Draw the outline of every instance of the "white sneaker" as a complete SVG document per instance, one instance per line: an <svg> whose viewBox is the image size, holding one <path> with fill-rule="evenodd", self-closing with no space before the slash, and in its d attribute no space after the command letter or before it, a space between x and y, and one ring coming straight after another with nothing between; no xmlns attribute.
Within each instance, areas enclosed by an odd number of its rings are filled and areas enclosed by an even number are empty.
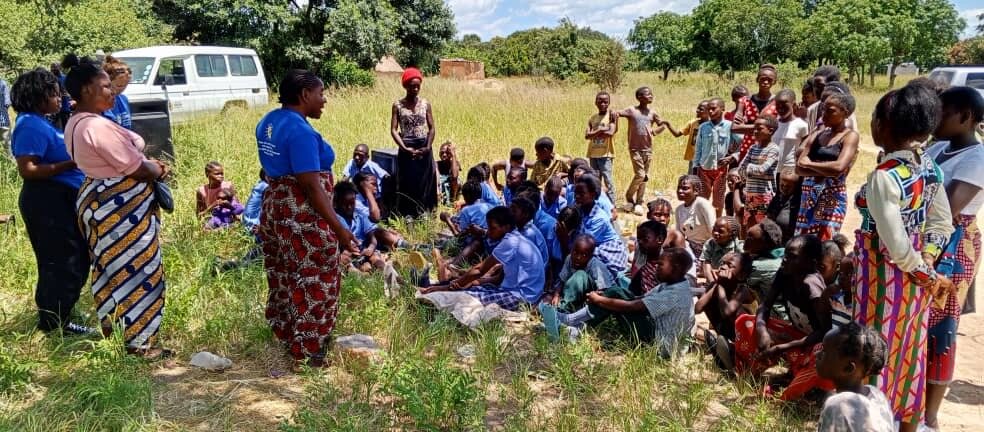
<svg viewBox="0 0 984 432"><path fill-rule="evenodd" d="M645 216L646 212L645 208L643 206L639 205L635 205L633 209L633 213L638 216Z"/></svg>
<svg viewBox="0 0 984 432"><path fill-rule="evenodd" d="M626 213L630 213L633 212L635 207L633 203L627 203L622 207L622 211Z"/></svg>

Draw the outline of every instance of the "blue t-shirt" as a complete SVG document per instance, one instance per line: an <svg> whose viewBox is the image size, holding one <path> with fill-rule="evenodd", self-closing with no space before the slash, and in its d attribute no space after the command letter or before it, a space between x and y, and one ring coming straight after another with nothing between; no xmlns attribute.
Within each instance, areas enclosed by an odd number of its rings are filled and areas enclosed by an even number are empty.
<svg viewBox="0 0 984 432"><path fill-rule="evenodd" d="M491 186L486 183L487 182L482 182L481 185L482 193L481 200L489 204L494 207L503 205L498 196Z"/></svg>
<svg viewBox="0 0 984 432"><path fill-rule="evenodd" d="M330 171L336 157L332 148L301 114L289 109L281 108L272 111L264 116L256 127L256 135L260 162L269 177L274 178L311 172Z"/></svg>
<svg viewBox="0 0 984 432"><path fill-rule="evenodd" d="M352 233L360 245L365 245L370 235L376 230L377 226L369 220L368 215L357 211L354 212L351 220L347 219L342 213L336 210L336 213L339 217L339 219L343 226Z"/></svg>
<svg viewBox="0 0 984 432"><path fill-rule="evenodd" d="M110 109L104 112L103 116L111 120L127 129L132 130L132 120L129 102L127 96L120 94L114 98L114 106Z"/></svg>
<svg viewBox="0 0 984 432"><path fill-rule="evenodd" d="M557 220L542 210L538 210L531 224L535 225L542 235L546 244L549 254L549 258L560 261L563 260L562 252L560 246L559 239L557 238L556 229Z"/></svg>
<svg viewBox="0 0 984 432"><path fill-rule="evenodd" d="M247 231L251 230L260 223L260 215L262 207L262 200L264 192L268 189L269 185L266 181L260 180L253 188L247 201L242 218L242 224Z"/></svg>
<svg viewBox="0 0 984 432"><path fill-rule="evenodd" d="M516 228L516 230L533 243L539 252L544 263L548 262L550 255L546 242L542 234L532 221L522 228Z"/></svg>
<svg viewBox="0 0 984 432"><path fill-rule="evenodd" d="M558 195L557 201L552 204L548 204L545 200L541 192L541 210L547 214L555 219L559 216L559 213L563 208L567 207L568 201L563 193L559 196Z"/></svg>
<svg viewBox="0 0 984 432"><path fill-rule="evenodd" d="M510 206L512 201L512 190L507 187L506 186L503 190L503 201L505 206Z"/></svg>
<svg viewBox="0 0 984 432"><path fill-rule="evenodd" d="M471 204L466 206L461 209L456 218L459 229L463 231L473 224L487 230L487 222L486 215L493 207L483 201L479 200Z"/></svg>
<svg viewBox="0 0 984 432"><path fill-rule="evenodd" d="M388 172L372 160L367 160L362 167L358 167L354 160L349 160L343 170L343 173L345 177L350 179L360 172L374 175L377 179L376 183L377 189L376 197L378 198L382 196L383 187L382 186L382 180L390 175Z"/></svg>
<svg viewBox="0 0 984 432"><path fill-rule="evenodd" d="M591 235L595 240L598 245L621 238L615 230L611 222L611 215L596 203L593 207L590 213L583 218L580 232Z"/></svg>
<svg viewBox="0 0 984 432"><path fill-rule="evenodd" d="M502 264L504 275L500 288L524 298L528 303L534 303L538 301L543 293L545 281L545 265L540 253L535 245L520 233L515 230L506 234L493 251L492 255Z"/></svg>
<svg viewBox="0 0 984 432"><path fill-rule="evenodd" d="M602 193L596 200L596 206L600 206L602 209L611 214L615 208L613 203L607 194ZM570 184L565 187L563 196L566 197L566 202L567 206L575 206L576 202L574 196L574 184Z"/></svg>
<svg viewBox="0 0 984 432"><path fill-rule="evenodd" d="M43 164L51 164L71 160L66 147L63 133L55 128L50 122L43 117L32 113L21 113L17 118L16 124L13 130L11 151L14 157L35 156L39 158L39 162ZM50 178L77 189L80 187L85 177L81 170L74 168L62 172Z"/></svg>

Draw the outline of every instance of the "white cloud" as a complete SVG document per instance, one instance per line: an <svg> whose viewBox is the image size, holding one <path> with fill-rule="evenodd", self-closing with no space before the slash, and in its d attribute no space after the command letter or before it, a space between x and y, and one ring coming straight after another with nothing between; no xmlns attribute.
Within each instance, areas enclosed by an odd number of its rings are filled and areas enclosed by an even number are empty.
<svg viewBox="0 0 984 432"><path fill-rule="evenodd" d="M502 0L448 0L447 2L454 13L459 35L474 33L484 36L487 35L490 29L495 29L491 25L497 21L505 20L505 17L499 17L498 8Z"/></svg>
<svg viewBox="0 0 984 432"><path fill-rule="evenodd" d="M964 37L971 37L977 34L977 26L982 23L977 17L984 13L984 8L979 8L977 9L973 9L960 11L960 16L966 20L966 26L961 36Z"/></svg>

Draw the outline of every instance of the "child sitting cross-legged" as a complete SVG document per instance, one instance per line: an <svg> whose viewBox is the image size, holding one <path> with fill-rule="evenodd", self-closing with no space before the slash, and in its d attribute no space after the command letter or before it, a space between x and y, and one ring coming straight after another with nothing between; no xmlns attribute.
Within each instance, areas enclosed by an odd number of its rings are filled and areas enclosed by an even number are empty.
<svg viewBox="0 0 984 432"><path fill-rule="evenodd" d="M590 292L607 289L615 284L611 274L603 263L594 256L596 244L594 238L586 234L580 234L575 238L570 255L566 259L553 288L551 303L556 305L559 310L569 312L579 309L584 306L586 295Z"/></svg>
<svg viewBox="0 0 984 432"><path fill-rule="evenodd" d="M861 431L868 432L891 432L895 430L893 413L886 397L877 387L865 384L874 375L878 375L884 366L887 353L886 342L879 333L871 328L862 326L852 321L840 327L835 327L825 335L820 350L817 354L816 371L820 377L832 381L837 392L825 401L820 417L817 432L828 432Z"/></svg>
<svg viewBox="0 0 984 432"><path fill-rule="evenodd" d="M824 336L831 328L830 302L824 295L825 283L819 271L819 264L823 254L822 242L813 234L793 238L786 247L783 266L777 274L770 290L759 306L757 315L741 315L735 322L736 334L734 361L736 371L759 376L781 358L785 361L792 379L780 398L786 401L799 399L812 389L832 390L834 384L817 376L815 367L816 351ZM789 318L788 322L772 316L774 305L780 300L784 302ZM765 391L770 394L773 388L769 385Z"/></svg>
<svg viewBox="0 0 984 432"><path fill-rule="evenodd" d="M486 214L488 228L487 233L489 239L498 243L492 253L479 264L471 268L460 277L435 285L420 288L420 294L426 294L439 291L462 291L478 299L483 305L496 304L504 309L515 311L523 304L535 304L542 297L545 283L545 266L540 252L535 245L515 229L516 224L509 209L505 207L495 207ZM501 269L501 276L494 278L482 278L494 273L495 268Z"/></svg>
<svg viewBox="0 0 984 432"><path fill-rule="evenodd" d="M643 342L651 342L657 345L661 356L668 358L685 346L685 341L695 323L690 286L685 274L692 264L692 258L685 250L678 248L667 248L650 264L655 272L655 278L661 282L650 289L641 297L636 297L628 289L617 286L601 291L594 291L587 294L588 305L572 313L557 313L557 322L566 325L571 339L575 339L588 324L595 325L610 317L615 317L631 337L636 337ZM633 280L633 284L638 284L647 272L640 272ZM543 305L540 309L547 309L553 306ZM548 328L549 332L557 330Z"/></svg>

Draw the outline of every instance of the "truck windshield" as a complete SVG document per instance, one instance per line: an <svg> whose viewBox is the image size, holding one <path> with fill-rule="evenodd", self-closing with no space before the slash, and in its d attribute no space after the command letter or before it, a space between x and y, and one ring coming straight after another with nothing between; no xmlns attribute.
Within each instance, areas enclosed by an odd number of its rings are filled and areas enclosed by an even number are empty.
<svg viewBox="0 0 984 432"><path fill-rule="evenodd" d="M951 71L942 70L933 71L929 76L929 79L941 85L945 88L950 86L952 82L955 72Z"/></svg>
<svg viewBox="0 0 984 432"><path fill-rule="evenodd" d="M119 59L126 63L132 71L131 84L146 84L148 81L152 71L155 62L155 58L145 57L123 57Z"/></svg>

